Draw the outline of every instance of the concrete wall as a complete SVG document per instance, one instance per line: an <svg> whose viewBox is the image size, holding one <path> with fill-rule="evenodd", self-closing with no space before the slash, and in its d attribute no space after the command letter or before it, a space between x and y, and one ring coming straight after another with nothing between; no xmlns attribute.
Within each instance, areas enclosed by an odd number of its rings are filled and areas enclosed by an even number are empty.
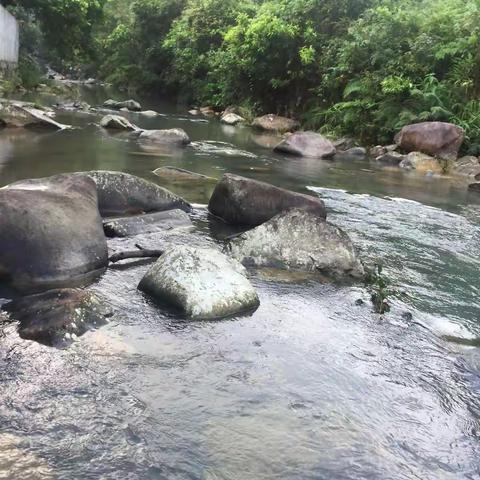
<svg viewBox="0 0 480 480"><path fill-rule="evenodd" d="M0 5L0 69L7 69L15 66L18 62L19 40L19 28L18 23L15 18Z"/></svg>

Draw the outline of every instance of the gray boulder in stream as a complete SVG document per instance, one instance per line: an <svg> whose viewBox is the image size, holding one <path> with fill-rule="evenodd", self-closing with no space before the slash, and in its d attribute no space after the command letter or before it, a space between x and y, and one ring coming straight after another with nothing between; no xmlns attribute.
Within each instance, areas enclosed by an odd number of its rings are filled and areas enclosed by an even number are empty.
<svg viewBox="0 0 480 480"><path fill-rule="evenodd" d="M363 267L357 257L354 246L346 233L310 212L299 209L292 209L287 212L279 214L264 224L242 234L230 241L227 247L230 254L245 265L261 266L296 270L317 271L336 277L348 276L361 277L364 273Z"/></svg>
<svg viewBox="0 0 480 480"><path fill-rule="evenodd" d="M228 223L236 225L257 226L269 220L279 213L292 208L302 208L310 211L321 218L325 219L327 214L324 202L318 198L284 189L262 182L232 174L225 174L217 185L210 199L208 207L210 212Z"/></svg>
<svg viewBox="0 0 480 480"><path fill-rule="evenodd" d="M128 120L124 117L119 115L107 115L102 118L100 122L100 126L106 129L113 130L126 130L135 131L140 129Z"/></svg>
<svg viewBox="0 0 480 480"><path fill-rule="evenodd" d="M35 341L49 346L67 343L82 335L92 328L104 325L113 314L112 310L98 297L90 292L79 289L58 289L48 291L38 294L25 296L8 303L2 307L9 315L10 319L19 322L18 331L21 338Z"/></svg>
<svg viewBox="0 0 480 480"><path fill-rule="evenodd" d="M177 209L152 213L142 215L112 219L104 222L104 228L105 234L109 237L127 237L142 234L162 232L170 231L177 228L186 227L190 227L193 225L188 215L184 211Z"/></svg>
<svg viewBox="0 0 480 480"><path fill-rule="evenodd" d="M142 109L141 105L137 102L131 99L124 101L117 101L110 99L106 101L105 101L103 105L105 108L109 108L117 110L124 108L130 111L141 111Z"/></svg>
<svg viewBox="0 0 480 480"><path fill-rule="evenodd" d="M141 280L138 288L160 302L180 311L184 315L193 319L217 319L252 310L258 307L259 303L258 295L248 279L246 270L240 263L229 258L217 250L191 247L187 246L175 246L167 249Z"/></svg>
<svg viewBox="0 0 480 480"><path fill-rule="evenodd" d="M172 129L156 130L146 130L142 131L138 137L139 141L148 143L166 145L183 147L190 143L190 139L187 134L183 129L177 128Z"/></svg>
<svg viewBox="0 0 480 480"><path fill-rule="evenodd" d="M187 212L191 212L191 205L182 198L174 194L168 190L146 180L136 176L122 172L108 171L90 171L75 174L79 176L88 176L96 182L98 197L98 207L102 216L127 215L137 214L158 211L177 209Z"/></svg>
<svg viewBox="0 0 480 480"><path fill-rule="evenodd" d="M46 178L20 181L0 189L0 275L15 288L22 291L39 291L48 289L81 284L100 274L108 264L107 246L98 209L96 185L89 177L78 178L75 174L65 174Z"/></svg>
<svg viewBox="0 0 480 480"><path fill-rule="evenodd" d="M309 131L296 132L288 136L274 148L275 151L297 156L317 158L330 158L334 156L336 152L336 148L330 140L317 133Z"/></svg>

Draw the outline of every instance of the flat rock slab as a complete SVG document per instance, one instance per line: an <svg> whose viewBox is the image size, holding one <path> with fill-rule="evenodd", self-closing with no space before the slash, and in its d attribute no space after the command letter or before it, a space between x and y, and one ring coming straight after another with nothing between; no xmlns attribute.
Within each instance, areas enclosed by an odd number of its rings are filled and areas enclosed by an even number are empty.
<svg viewBox="0 0 480 480"><path fill-rule="evenodd" d="M169 247L165 252L149 270L141 281L138 288L155 299L179 310L186 316L192 319L218 319L255 309L259 304L258 295L248 279L246 270L240 263L229 258L217 250L198 248L186 246Z"/></svg>
<svg viewBox="0 0 480 480"><path fill-rule="evenodd" d="M104 230L107 237L126 237L149 233L164 232L177 228L194 226L189 217L184 211L177 209L165 211L130 217L120 218L104 221Z"/></svg>
<svg viewBox="0 0 480 480"><path fill-rule="evenodd" d="M217 179L201 174L180 168L176 167L168 166L164 166L166 167L161 167L153 171L154 174L163 180L167 182L173 183L178 182L182 183L185 182L204 182L213 183L217 182Z"/></svg>
<svg viewBox="0 0 480 480"><path fill-rule="evenodd" d="M122 172L106 171L91 171L87 172L76 173L80 176L87 176L96 182L98 197L98 207L102 216L108 216L129 215L176 209L180 209L186 212L191 212L191 205L182 198L166 189L146 180L136 176Z"/></svg>
<svg viewBox="0 0 480 480"><path fill-rule="evenodd" d="M305 132L296 132L288 136L277 145L274 149L275 151L297 156L316 158L330 158L334 156L336 152L336 148L331 141L319 134L311 131L307 131Z"/></svg>
<svg viewBox="0 0 480 480"><path fill-rule="evenodd" d="M108 263L108 252L97 201L97 190L94 182L86 176L79 177L74 174L64 174L46 178L19 181L0 189L0 272L16 289L24 291L37 291L67 286L73 286L83 282L91 275L96 276Z"/></svg>
<svg viewBox="0 0 480 480"><path fill-rule="evenodd" d="M12 103L0 102L0 126L13 127L19 128L24 127L39 127L60 130L71 129L71 126L62 124L54 120L44 111L24 103L10 102Z"/></svg>
<svg viewBox="0 0 480 480"><path fill-rule="evenodd" d="M292 208L303 208L313 212L321 218L326 218L327 213L324 202L319 198L287 190L262 182L231 174L225 174L217 185L210 200L208 207L210 212L228 223L236 225L257 226L269 220L279 213Z"/></svg>
<svg viewBox="0 0 480 480"><path fill-rule="evenodd" d="M11 320L19 321L18 331L21 338L32 340L50 346L71 341L82 335L91 328L104 325L113 314L112 310L95 295L87 291L76 289L57 289L34 295L29 295L7 303L3 308L9 315Z"/></svg>
<svg viewBox="0 0 480 480"><path fill-rule="evenodd" d="M360 277L364 274L363 268L357 257L354 247L348 235L339 228L332 225L315 215L304 210L294 209L278 215L262 225L244 233L230 241L227 247L230 254L245 265L268 267L309 271L319 271L337 277L347 276Z"/></svg>

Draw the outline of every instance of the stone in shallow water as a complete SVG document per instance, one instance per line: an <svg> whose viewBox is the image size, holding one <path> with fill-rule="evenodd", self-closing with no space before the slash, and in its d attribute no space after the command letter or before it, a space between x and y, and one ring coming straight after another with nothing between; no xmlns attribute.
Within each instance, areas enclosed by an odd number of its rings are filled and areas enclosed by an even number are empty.
<svg viewBox="0 0 480 480"><path fill-rule="evenodd" d="M94 180L97 186L98 198L98 207L102 216L107 216L133 214L138 214L144 212L162 211L176 209L180 209L186 212L191 211L191 205L182 198L174 194L168 190L139 177L122 172L106 171L91 171L75 174L81 176L87 176Z"/></svg>
<svg viewBox="0 0 480 480"><path fill-rule="evenodd" d="M336 149L332 142L318 133L309 131L303 132L296 132L288 136L274 148L275 151L297 156L317 158L330 158L334 156L336 152Z"/></svg>
<svg viewBox="0 0 480 480"><path fill-rule="evenodd" d="M105 234L109 237L126 237L149 233L163 232L182 227L191 227L192 223L188 215L184 211L177 209L159 212L136 216L112 219L104 222L104 228Z"/></svg>
<svg viewBox="0 0 480 480"><path fill-rule="evenodd" d="M117 130L130 130L134 131L139 129L124 117L117 115L107 115L102 118L100 122L100 126L106 129Z"/></svg>
<svg viewBox="0 0 480 480"><path fill-rule="evenodd" d="M201 174L194 172L189 171L181 168L169 166L161 167L153 171L154 174L163 180L167 182L211 182L217 182L217 179Z"/></svg>
<svg viewBox="0 0 480 480"><path fill-rule="evenodd" d="M298 121L285 117L280 116L273 114L268 114L261 117L255 118L252 124L252 127L261 130L281 133L298 129L300 125Z"/></svg>
<svg viewBox="0 0 480 480"><path fill-rule="evenodd" d="M318 271L338 277L348 275L354 277L361 277L364 273L363 267L358 259L353 245L348 235L339 228L332 225L310 212L299 209L293 209L276 216L264 224L242 234L230 241L227 247L232 256L244 264L249 265L281 268L297 270Z"/></svg>
<svg viewBox="0 0 480 480"><path fill-rule="evenodd" d="M224 114L221 118L221 123L223 123L229 125L237 125L237 124L245 122L245 119L239 115L231 112Z"/></svg>
<svg viewBox="0 0 480 480"><path fill-rule="evenodd" d="M117 101L110 99L106 101L105 101L103 105L104 107L119 110L123 108L124 108L130 111L140 111L141 109L141 105L137 102L131 99L130 100L122 101Z"/></svg>
<svg viewBox="0 0 480 480"><path fill-rule="evenodd" d="M0 189L0 273L14 288L24 291L37 291L68 286L76 286L85 282L92 276L98 275L108 263L107 246L98 209L96 187L94 182L86 176L79 177L74 174L64 174L46 178L19 181Z"/></svg>
<svg viewBox="0 0 480 480"><path fill-rule="evenodd" d="M108 307L95 295L87 291L78 289L59 289L47 291L39 294L25 296L7 303L3 308L9 313L11 319L19 322L18 330L20 337L47 345L54 345L69 341L84 334L90 328L104 325L113 314L112 310Z"/></svg>
<svg viewBox="0 0 480 480"><path fill-rule="evenodd" d="M187 134L183 129L177 128L172 129L156 130L145 130L141 132L138 138L140 142L145 142L149 143L167 145L183 147L190 143L190 139Z"/></svg>
<svg viewBox="0 0 480 480"><path fill-rule="evenodd" d="M186 316L193 319L215 319L230 316L251 310L258 307L259 303L258 295L248 279L246 270L240 263L229 258L217 250L184 246L169 247L146 274L141 281L138 288L161 302L178 309Z"/></svg>
<svg viewBox="0 0 480 480"><path fill-rule="evenodd" d="M321 217L326 218L326 210L323 201L319 198L287 190L262 182L231 174L225 174L217 185L210 200L208 208L211 213L221 218L228 223L240 225L254 226L259 225L281 212L294 207L307 209L314 212Z"/></svg>

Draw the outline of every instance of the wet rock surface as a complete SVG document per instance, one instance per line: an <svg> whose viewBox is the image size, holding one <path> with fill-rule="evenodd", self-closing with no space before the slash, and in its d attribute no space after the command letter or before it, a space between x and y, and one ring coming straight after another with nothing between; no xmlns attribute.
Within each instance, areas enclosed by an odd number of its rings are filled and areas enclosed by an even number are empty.
<svg viewBox="0 0 480 480"><path fill-rule="evenodd" d="M127 109L129 111L141 111L141 105L137 102L131 99L130 100L122 101L117 101L110 99L103 103L103 107L117 110L121 110L123 108Z"/></svg>
<svg viewBox="0 0 480 480"><path fill-rule="evenodd" d="M165 166L154 170L153 173L166 182L174 183L177 182L204 182L213 183L217 182L217 179L201 174L180 168L176 167L169 166Z"/></svg>
<svg viewBox="0 0 480 480"><path fill-rule="evenodd" d="M107 265L107 248L97 204L97 194L95 183L87 177L79 177L74 174L64 174L51 177L16 182L0 190L0 270L4 279L10 282L14 288L21 290L42 290L59 286L69 286L78 282L82 283L89 274L95 275Z"/></svg>
<svg viewBox="0 0 480 480"><path fill-rule="evenodd" d="M25 296L14 300L4 305L3 309L8 313L11 320L18 322L18 331L21 338L35 341L50 346L64 344L82 335L90 329L104 325L109 317L113 316L113 312L99 297L92 293L81 289L56 289L37 294Z"/></svg>
<svg viewBox="0 0 480 480"><path fill-rule="evenodd" d="M97 187L98 197L98 207L102 216L107 216L146 213L147 212L170 210L178 208L188 213L191 209L190 204L180 197L174 194L168 190L146 180L136 176L121 172L105 171L90 171L75 174L78 176L87 176L94 180Z"/></svg>
<svg viewBox="0 0 480 480"><path fill-rule="evenodd" d="M217 185L210 199L208 207L211 213L221 218L227 223L250 226L260 225L282 211L295 207L300 207L311 211L322 218L326 218L326 210L325 205L321 199L280 188L267 183L231 174L225 174Z"/></svg>
<svg viewBox="0 0 480 480"><path fill-rule="evenodd" d="M346 233L313 213L298 209L293 209L279 214L267 222L232 239L227 246L227 251L235 258L245 265L311 271L317 271L337 277L350 276L360 278L364 273L363 267L357 257L354 246Z"/></svg>
<svg viewBox="0 0 480 480"><path fill-rule="evenodd" d="M241 264L229 258L215 249L207 249L184 246L169 247L165 252L149 270L141 281L138 288L162 303L179 310L182 314L192 319L217 319L242 313L256 308L259 304L259 297L247 277L247 272Z"/></svg>
<svg viewBox="0 0 480 480"><path fill-rule="evenodd" d="M183 210L175 209L166 211L153 213L142 215L115 219L104 221L103 227L107 237L126 237L149 233L162 232L182 227L191 227L192 223L188 215Z"/></svg>
<svg viewBox="0 0 480 480"><path fill-rule="evenodd" d="M424 173L429 172L439 174L443 173L442 165L439 160L423 153L419 152L411 152L400 162L399 167L408 170L415 170L420 173Z"/></svg>

